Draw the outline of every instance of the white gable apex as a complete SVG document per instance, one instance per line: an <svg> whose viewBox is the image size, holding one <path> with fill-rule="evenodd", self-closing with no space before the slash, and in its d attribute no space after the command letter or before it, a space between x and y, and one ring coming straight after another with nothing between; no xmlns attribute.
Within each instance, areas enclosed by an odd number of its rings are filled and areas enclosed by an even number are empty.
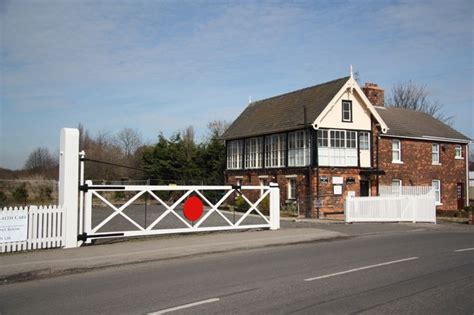
<svg viewBox="0 0 474 315"><path fill-rule="evenodd" d="M312 124L315 129L324 128L352 129L357 130L371 130L371 114L380 125L382 133L386 133L388 129L387 126L363 92L356 81L351 76L343 87L342 87ZM342 122L342 100L352 101L352 121L348 122Z"/></svg>

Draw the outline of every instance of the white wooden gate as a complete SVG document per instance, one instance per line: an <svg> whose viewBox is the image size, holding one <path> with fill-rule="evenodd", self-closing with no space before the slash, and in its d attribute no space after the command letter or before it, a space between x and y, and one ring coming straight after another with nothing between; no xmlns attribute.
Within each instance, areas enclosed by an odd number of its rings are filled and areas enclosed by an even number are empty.
<svg viewBox="0 0 474 315"><path fill-rule="evenodd" d="M406 221L411 222L429 222L436 223L436 216L435 195L434 190L430 187L414 187L402 191L398 190L391 192L390 188L383 188L384 195L376 197L347 197L345 201L345 222L402 222Z"/></svg>
<svg viewBox="0 0 474 315"><path fill-rule="evenodd" d="M280 224L280 212L279 189L277 185L272 183L268 186L149 186L127 185L93 185L91 181L86 181L85 185L81 186L84 193L84 201L83 222L79 222L80 228L79 240L89 242L94 239L103 238L154 235L161 234L182 233L259 228L278 229ZM147 195L160 206L163 211L158 217L148 224L139 223L124 211L129 207L139 198ZM205 210L200 218L193 222L186 219L178 208L190 196L196 196L204 204ZM242 198L248 205L248 210L238 214L238 219L233 221L230 214L219 209L234 193ZM112 213L92 226L92 220L95 210L92 204L93 197L112 210ZM112 220L120 215L135 228L131 230L125 230L101 232L106 226L111 224ZM122 206L115 206L103 193L118 192L129 192L131 196ZM171 227L164 227L158 228L158 224L169 216L175 218L183 226L179 228ZM181 196L171 203L165 201L158 196L159 192L171 192L169 191L180 192ZM212 214L218 214L224 223L216 226L203 226ZM224 195L216 202L212 203L204 194L209 191L220 191ZM253 190L257 193L262 192L259 198L254 203L247 197L246 192ZM265 198L269 198L269 215L265 216L260 208ZM249 216L255 216L261 219L262 223L244 223Z"/></svg>

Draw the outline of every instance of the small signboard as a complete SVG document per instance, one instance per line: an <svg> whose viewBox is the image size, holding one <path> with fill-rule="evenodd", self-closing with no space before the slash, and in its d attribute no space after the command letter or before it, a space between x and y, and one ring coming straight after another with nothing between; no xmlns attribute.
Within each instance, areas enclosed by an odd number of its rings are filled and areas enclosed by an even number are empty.
<svg viewBox="0 0 474 315"><path fill-rule="evenodd" d="M321 176L320 179L320 183L323 184L327 184L329 182L329 178L326 176Z"/></svg>
<svg viewBox="0 0 474 315"><path fill-rule="evenodd" d="M342 185L343 183L343 177L338 177L334 176L332 179L332 183L334 184L338 184Z"/></svg>
<svg viewBox="0 0 474 315"><path fill-rule="evenodd" d="M14 242L25 241L27 238L27 210L14 210L10 211L0 211L0 243Z"/></svg>
<svg viewBox="0 0 474 315"><path fill-rule="evenodd" d="M334 195L342 195L342 185L334 185L333 187L333 191Z"/></svg>

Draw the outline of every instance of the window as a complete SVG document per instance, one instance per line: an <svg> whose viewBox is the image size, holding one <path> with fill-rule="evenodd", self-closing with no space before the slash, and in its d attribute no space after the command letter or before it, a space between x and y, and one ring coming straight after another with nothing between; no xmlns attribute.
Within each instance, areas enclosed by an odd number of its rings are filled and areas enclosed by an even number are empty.
<svg viewBox="0 0 474 315"><path fill-rule="evenodd" d="M262 160L262 139L264 139L260 137L256 137L254 138L250 138L245 140L245 150L246 154L245 165L246 168L261 168Z"/></svg>
<svg viewBox="0 0 474 315"><path fill-rule="evenodd" d="M328 130L318 130L318 146L321 147L327 147L329 146L328 137Z"/></svg>
<svg viewBox="0 0 474 315"><path fill-rule="evenodd" d="M331 147L336 148L344 148L345 146L345 131L343 130L331 130L330 133L331 140L330 138Z"/></svg>
<svg viewBox="0 0 474 315"><path fill-rule="evenodd" d="M432 180L432 186L434 190L435 194L435 201L437 205L440 205L441 203L441 184L440 180Z"/></svg>
<svg viewBox="0 0 474 315"><path fill-rule="evenodd" d="M308 132L304 131L295 131L297 132L292 132L288 134L288 160L289 158L288 165L291 166L304 166L309 165L310 156L309 143L309 136Z"/></svg>
<svg viewBox="0 0 474 315"><path fill-rule="evenodd" d="M357 143L356 136L358 134L354 131L347 131L346 134L347 141L346 148L353 148L353 149L357 148Z"/></svg>
<svg viewBox="0 0 474 315"><path fill-rule="evenodd" d="M392 163L400 163L401 161L401 144L400 140L392 140Z"/></svg>
<svg viewBox="0 0 474 315"><path fill-rule="evenodd" d="M342 121L345 122L352 122L352 102L350 101L342 101Z"/></svg>
<svg viewBox="0 0 474 315"><path fill-rule="evenodd" d="M296 199L296 179L294 178L289 178L288 181L287 190L288 188L287 195L287 199Z"/></svg>
<svg viewBox="0 0 474 315"><path fill-rule="evenodd" d="M361 150L368 150L370 149L369 134L368 132L359 132L359 145Z"/></svg>
<svg viewBox="0 0 474 315"><path fill-rule="evenodd" d="M227 144L227 169L241 169L242 167L243 141L241 140L232 140L234 141L229 141Z"/></svg>
<svg viewBox="0 0 474 315"><path fill-rule="evenodd" d="M265 167L281 167L285 166L286 162L286 143L285 134L276 134L274 135L270 135L265 138Z"/></svg>
<svg viewBox="0 0 474 315"><path fill-rule="evenodd" d="M357 149L358 145L357 140L358 135L356 131L331 129L327 130L318 130L318 161L319 165L328 166L358 166L358 154Z"/></svg>
<svg viewBox="0 0 474 315"><path fill-rule="evenodd" d="M440 163L439 154L439 144L432 144L432 164L438 164Z"/></svg>
<svg viewBox="0 0 474 315"><path fill-rule="evenodd" d="M392 182L392 194L399 195L401 195L402 191L402 181L399 179L393 179Z"/></svg>
<svg viewBox="0 0 474 315"><path fill-rule="evenodd" d="M460 145L456 145L455 148L455 157L456 159L460 159L464 158L462 156L462 146Z"/></svg>

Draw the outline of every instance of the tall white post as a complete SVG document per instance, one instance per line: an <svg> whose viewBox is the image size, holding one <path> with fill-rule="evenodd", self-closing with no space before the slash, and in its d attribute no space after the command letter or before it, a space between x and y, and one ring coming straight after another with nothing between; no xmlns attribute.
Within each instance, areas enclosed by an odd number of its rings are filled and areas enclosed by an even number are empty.
<svg viewBox="0 0 474 315"><path fill-rule="evenodd" d="M93 192L89 191L84 194L84 233L85 233L89 234L92 229L92 193ZM94 183L90 180L85 181L86 185L90 186ZM88 239L85 243L90 245L91 241L92 240Z"/></svg>
<svg viewBox="0 0 474 315"><path fill-rule="evenodd" d="M280 190L277 183L270 183L270 229L272 230L276 230L280 228Z"/></svg>
<svg viewBox="0 0 474 315"><path fill-rule="evenodd" d="M60 183L59 188L59 205L65 209L63 219L63 226L64 248L70 248L77 247L78 243L77 239L78 233L78 205L79 183L79 133L78 129L66 128L62 128L60 134L60 164L59 179Z"/></svg>

